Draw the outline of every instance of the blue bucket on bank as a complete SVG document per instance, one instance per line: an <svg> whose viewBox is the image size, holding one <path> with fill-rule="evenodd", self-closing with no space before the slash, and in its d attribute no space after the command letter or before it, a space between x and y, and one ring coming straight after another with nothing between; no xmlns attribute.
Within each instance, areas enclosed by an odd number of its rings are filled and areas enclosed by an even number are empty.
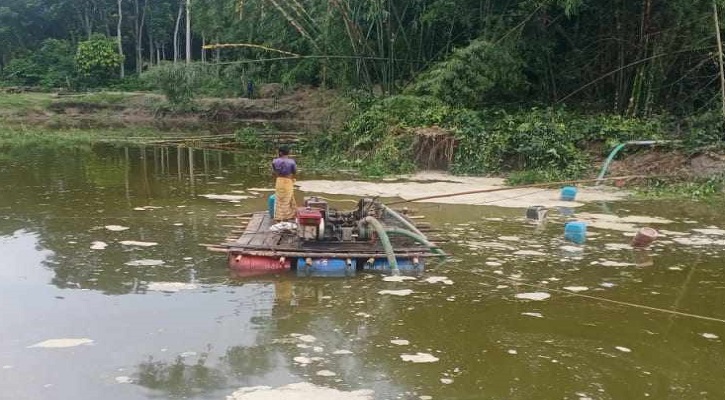
<svg viewBox="0 0 725 400"><path fill-rule="evenodd" d="M576 197L577 192L577 188L572 186L567 186L562 188L561 193L561 200L568 201L574 201Z"/></svg>
<svg viewBox="0 0 725 400"><path fill-rule="evenodd" d="M269 196L268 201L268 211L271 218L274 218L275 208L276 199L276 195L274 194L273 194Z"/></svg>
<svg viewBox="0 0 725 400"><path fill-rule="evenodd" d="M586 240L586 232L587 226L586 222L578 221L572 221L565 224L564 232L564 236L566 240L579 244L583 244Z"/></svg>
<svg viewBox="0 0 725 400"><path fill-rule="evenodd" d="M299 258L297 262L297 276L304 276L327 277L339 277L354 276L356 272L356 260L352 259L346 260L347 259L324 258L312 259L310 264L303 258Z"/></svg>

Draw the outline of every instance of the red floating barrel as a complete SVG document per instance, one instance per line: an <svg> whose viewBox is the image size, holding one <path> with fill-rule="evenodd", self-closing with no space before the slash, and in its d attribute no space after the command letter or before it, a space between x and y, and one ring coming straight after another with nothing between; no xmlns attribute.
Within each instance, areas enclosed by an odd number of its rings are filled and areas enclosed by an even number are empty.
<svg viewBox="0 0 725 400"><path fill-rule="evenodd" d="M289 259L284 257L247 256L239 254L230 254L229 259L229 267L238 271L246 271L251 270L258 271L287 270L291 268L291 263Z"/></svg>

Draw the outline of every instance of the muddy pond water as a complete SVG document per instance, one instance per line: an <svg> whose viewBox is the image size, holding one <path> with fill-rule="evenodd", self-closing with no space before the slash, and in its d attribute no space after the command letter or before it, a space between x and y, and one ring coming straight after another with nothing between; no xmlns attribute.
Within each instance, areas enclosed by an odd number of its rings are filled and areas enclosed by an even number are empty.
<svg viewBox="0 0 725 400"><path fill-rule="evenodd" d="M216 217L222 213L241 213L265 209L271 180L260 156L197 150L98 146L4 151L0 157L0 399L309 399L725 399L725 218L722 206L688 202L642 201L590 202L581 207L552 209L546 224L527 223L523 209L475 205L418 203L414 205L446 241L443 248L454 255L446 262L428 265L425 274L412 281L388 282L381 275L363 274L344 279L297 278L293 274L238 278L228 272L224 254L208 252L200 243L218 243L228 235L232 221ZM588 242L581 246L563 241L563 223L572 216L590 219ZM662 234L648 251L635 251L627 245L636 229L647 224ZM353 204L349 195L319 193L341 208Z"/></svg>

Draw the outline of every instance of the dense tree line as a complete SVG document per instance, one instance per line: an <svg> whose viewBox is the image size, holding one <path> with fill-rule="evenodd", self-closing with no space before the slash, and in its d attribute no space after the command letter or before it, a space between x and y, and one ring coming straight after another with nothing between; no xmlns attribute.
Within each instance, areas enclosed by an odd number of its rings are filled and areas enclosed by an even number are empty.
<svg viewBox="0 0 725 400"><path fill-rule="evenodd" d="M128 80L163 62L184 62L187 2L191 25L191 58L214 67L222 86L241 85L241 79L345 87L380 88L384 91L433 95L451 104L476 109L491 104L569 104L631 116L645 116L660 112L691 113L720 107L719 55L715 21L719 0L280 0L0 0L0 66L5 82L44 86L102 85L124 76Z"/></svg>

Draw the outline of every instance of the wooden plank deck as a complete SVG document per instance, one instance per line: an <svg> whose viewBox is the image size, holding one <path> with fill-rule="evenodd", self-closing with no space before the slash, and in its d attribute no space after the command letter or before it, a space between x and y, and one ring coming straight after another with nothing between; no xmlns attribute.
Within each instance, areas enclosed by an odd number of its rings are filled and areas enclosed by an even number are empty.
<svg viewBox="0 0 725 400"><path fill-rule="evenodd" d="M283 255L288 252L290 256L297 256L301 254L327 254L334 253L343 256L347 254L354 254L358 256L380 257L385 256L385 252L379 242L329 242L303 241L298 239L296 232L275 232L268 230L274 223L267 212L254 213L243 234L235 241L225 244L230 251L245 253L273 253ZM423 256L430 254L430 250L424 246L414 243L404 238L395 237L391 238L396 254L401 256L408 255Z"/></svg>

